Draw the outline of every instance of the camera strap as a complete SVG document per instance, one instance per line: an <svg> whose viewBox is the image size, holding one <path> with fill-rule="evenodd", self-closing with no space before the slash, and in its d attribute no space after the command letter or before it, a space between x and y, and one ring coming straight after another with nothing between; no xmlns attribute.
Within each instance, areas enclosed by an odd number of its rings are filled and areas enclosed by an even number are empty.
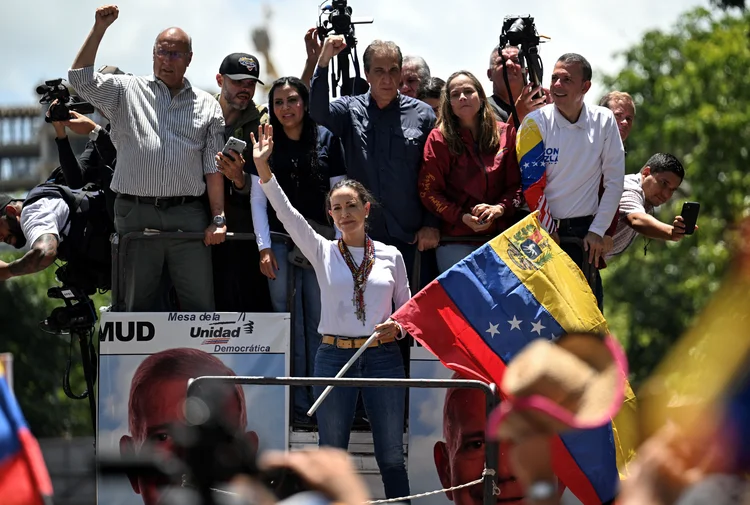
<svg viewBox="0 0 750 505"><path fill-rule="evenodd" d="M498 48L498 52L502 62L503 68L503 75L504 81L508 95L512 118L515 125L516 129L520 128L520 123L516 107L515 106L515 100L512 94L506 63L507 59L502 55L502 48Z"/></svg>

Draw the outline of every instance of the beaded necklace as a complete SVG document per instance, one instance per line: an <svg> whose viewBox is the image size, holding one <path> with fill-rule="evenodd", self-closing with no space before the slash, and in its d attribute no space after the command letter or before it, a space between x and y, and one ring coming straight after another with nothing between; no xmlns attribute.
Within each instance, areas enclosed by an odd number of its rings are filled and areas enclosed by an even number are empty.
<svg viewBox="0 0 750 505"><path fill-rule="evenodd" d="M364 298L364 293L368 277L372 269L375 257L374 252L374 245L372 240L366 236L364 256L361 264L357 266L347 246L342 239L338 239L338 247L352 275L354 283L354 292L352 300L355 310L357 319L361 321L364 327L366 318Z"/></svg>

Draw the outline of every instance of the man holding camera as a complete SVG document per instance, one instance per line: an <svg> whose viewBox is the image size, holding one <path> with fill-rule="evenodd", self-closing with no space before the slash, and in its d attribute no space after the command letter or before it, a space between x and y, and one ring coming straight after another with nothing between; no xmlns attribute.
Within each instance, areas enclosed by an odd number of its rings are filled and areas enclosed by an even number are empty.
<svg viewBox="0 0 750 505"><path fill-rule="evenodd" d="M487 76L493 84L493 94L488 99L497 120L503 122L509 122L512 116L511 96L516 108L519 121L523 121L527 114L542 107L547 103L551 103L548 90L543 90L540 85L535 87L532 83L525 85L525 74L519 58L519 47L509 45L503 48L497 47L492 51ZM507 71L508 85L504 80ZM537 96L542 91L543 95Z"/></svg>
<svg viewBox="0 0 750 505"><path fill-rule="evenodd" d="M435 124L435 114L426 103L399 93L403 59L400 48L392 42L375 41L366 48L363 57L365 75L371 89L363 95L346 96L329 103L328 65L333 58L347 48L345 37L341 35L329 35L324 42L311 83L310 112L314 119L343 140L348 176L363 183L381 205L372 208L369 233L372 238L397 247L402 254L409 274L412 274L416 252L436 248L440 239L437 218L423 208L419 197L417 181L423 149L427 136Z"/></svg>
<svg viewBox="0 0 750 505"><path fill-rule="evenodd" d="M153 46L153 76L105 75L93 70L96 53L106 30L118 17L118 7L111 5L97 8L94 25L69 71L69 80L81 96L103 112L111 121L118 150L118 168L113 177L112 188L118 194L115 204L115 225L120 235L147 230L203 232L205 246L222 243L225 239L226 225L224 214L224 182L213 158L223 147L224 121L220 105L210 94L192 87L184 76L193 56L191 38L180 28L170 28L159 34ZM165 263L176 290L182 311L210 311L214 309L211 251L196 240L137 240L131 243L126 259L125 305L127 311L148 311L153 309L159 296L161 273ZM209 224L201 198L204 193L208 194L213 221Z"/></svg>
<svg viewBox="0 0 750 505"><path fill-rule="evenodd" d="M0 240L18 249L24 248L28 242L32 247L19 259L9 263L0 261L0 281L42 271L59 259L69 263L58 270L57 276L64 284L84 290L92 294L97 288L109 288L111 265L111 258L109 237L113 230L112 224L105 211L105 199L101 191L89 192L75 191L63 186L52 184L42 184L31 190L23 201L0 194Z"/></svg>
<svg viewBox="0 0 750 505"><path fill-rule="evenodd" d="M623 191L624 169L624 151L614 114L604 107L584 105L584 96L591 87L592 68L583 56L568 52L559 58L552 73L550 89L554 102L530 113L522 123L517 136L517 154L522 175L522 186L530 211L539 210L541 223L586 275L601 309L603 292L598 270L603 253L603 237L614 217ZM602 181L604 189L600 200L599 192Z"/></svg>

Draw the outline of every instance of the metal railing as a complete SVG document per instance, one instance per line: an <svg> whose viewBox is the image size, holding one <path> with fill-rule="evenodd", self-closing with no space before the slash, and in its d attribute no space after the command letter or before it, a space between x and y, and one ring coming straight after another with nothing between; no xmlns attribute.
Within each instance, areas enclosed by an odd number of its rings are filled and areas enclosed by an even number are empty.
<svg viewBox="0 0 750 505"><path fill-rule="evenodd" d="M191 380L188 385L187 397L198 396L200 387L208 382L235 386L240 385L326 386L343 387L391 387L441 389L453 389L458 388L477 389L484 393L486 410L485 414L487 418L499 403L497 385L474 380L452 379L422 379L338 378L254 377L222 376L206 376ZM497 483L497 469L499 458L499 446L497 442L489 441L485 444L485 471L483 486L483 505L491 505L497 501L494 493Z"/></svg>

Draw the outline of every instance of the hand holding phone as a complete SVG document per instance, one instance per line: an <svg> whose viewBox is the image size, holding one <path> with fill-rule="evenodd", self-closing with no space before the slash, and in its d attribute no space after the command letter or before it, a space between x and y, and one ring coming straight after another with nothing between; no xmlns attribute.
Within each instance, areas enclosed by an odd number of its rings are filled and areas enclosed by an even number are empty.
<svg viewBox="0 0 750 505"><path fill-rule="evenodd" d="M684 233L685 235L689 235L693 234L696 227L697 219L699 212L700 208L700 204L697 202L685 202L682 207L681 216L683 220L685 230Z"/></svg>
<svg viewBox="0 0 750 505"><path fill-rule="evenodd" d="M223 155L228 157L234 161L234 157L232 156L231 151L233 151L239 154L243 153L247 145L245 141L238 139L234 137L229 137L222 151Z"/></svg>

